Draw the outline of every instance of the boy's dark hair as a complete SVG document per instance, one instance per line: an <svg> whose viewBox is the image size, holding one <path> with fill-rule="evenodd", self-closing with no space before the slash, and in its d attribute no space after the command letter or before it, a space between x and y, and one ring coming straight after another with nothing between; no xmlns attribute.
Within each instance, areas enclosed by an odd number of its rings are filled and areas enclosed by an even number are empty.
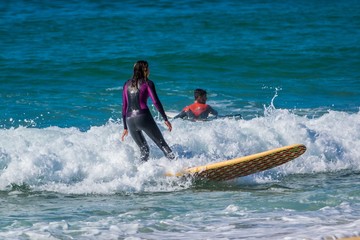
<svg viewBox="0 0 360 240"><path fill-rule="evenodd" d="M194 92L194 97L195 101L198 97L201 97L207 95L207 94L206 90L202 89L195 89Z"/></svg>

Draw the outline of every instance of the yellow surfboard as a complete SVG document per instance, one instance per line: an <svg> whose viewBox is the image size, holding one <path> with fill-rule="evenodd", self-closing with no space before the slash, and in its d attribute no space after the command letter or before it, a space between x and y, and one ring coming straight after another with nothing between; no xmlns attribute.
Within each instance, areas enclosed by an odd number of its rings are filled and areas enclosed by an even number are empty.
<svg viewBox="0 0 360 240"><path fill-rule="evenodd" d="M247 156L225 161L206 165L188 168L176 173L166 173L166 176L176 176L174 177L191 176L197 179L202 179L218 181L230 180L236 178L245 176L269 169L283 164L296 158L303 154L306 150L306 147L302 144L295 144L293 145L287 146L263 152Z"/></svg>

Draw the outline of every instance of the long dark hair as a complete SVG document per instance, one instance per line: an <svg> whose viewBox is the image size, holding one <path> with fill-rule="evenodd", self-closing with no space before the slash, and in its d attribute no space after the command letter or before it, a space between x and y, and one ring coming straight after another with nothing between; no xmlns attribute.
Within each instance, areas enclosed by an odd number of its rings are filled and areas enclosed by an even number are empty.
<svg viewBox="0 0 360 240"><path fill-rule="evenodd" d="M146 81L149 79L147 78L148 72L148 62L144 60L139 60L141 61L137 61L134 65L133 75L132 80L132 87L134 87L138 88L139 86L139 82L142 81Z"/></svg>

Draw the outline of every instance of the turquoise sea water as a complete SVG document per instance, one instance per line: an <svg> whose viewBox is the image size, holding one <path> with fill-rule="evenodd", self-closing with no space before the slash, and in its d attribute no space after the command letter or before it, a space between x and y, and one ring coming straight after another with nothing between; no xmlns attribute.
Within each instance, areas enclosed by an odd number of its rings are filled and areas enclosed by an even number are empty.
<svg viewBox="0 0 360 240"><path fill-rule="evenodd" d="M190 0L178 2L165 0L154 2L89 0L75 1L14 1L0 2L0 191L0 239L331 239L360 235L360 111L360 2L355 0L335 1L202 1ZM150 140L151 160L145 164L138 163L139 151L130 137L122 142L121 100L122 85L131 75L134 62L141 59L147 60L162 103L167 111L176 112L193 101L192 90L199 87L208 90L208 102L222 114L242 114L242 119L220 119L204 122L172 121L174 131L168 132L156 111L152 109L165 138L179 159L170 163ZM210 163L247 155L295 143L304 143L308 151L298 159L274 169L226 182L197 182L163 177L165 171L176 171L188 166Z"/></svg>

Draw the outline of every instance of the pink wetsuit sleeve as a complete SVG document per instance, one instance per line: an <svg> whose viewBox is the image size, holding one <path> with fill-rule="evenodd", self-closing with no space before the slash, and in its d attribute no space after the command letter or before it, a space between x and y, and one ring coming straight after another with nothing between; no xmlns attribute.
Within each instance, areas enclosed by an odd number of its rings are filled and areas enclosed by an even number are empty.
<svg viewBox="0 0 360 240"><path fill-rule="evenodd" d="M122 116L124 127L124 129L127 129L126 118L126 113L128 105L127 87L127 82L126 82L123 87L122 98Z"/></svg>
<svg viewBox="0 0 360 240"><path fill-rule="evenodd" d="M160 101L156 92L155 85L152 81L148 80L148 87L150 98L151 98L153 103L162 116L165 122L166 121L168 120L163 107Z"/></svg>

